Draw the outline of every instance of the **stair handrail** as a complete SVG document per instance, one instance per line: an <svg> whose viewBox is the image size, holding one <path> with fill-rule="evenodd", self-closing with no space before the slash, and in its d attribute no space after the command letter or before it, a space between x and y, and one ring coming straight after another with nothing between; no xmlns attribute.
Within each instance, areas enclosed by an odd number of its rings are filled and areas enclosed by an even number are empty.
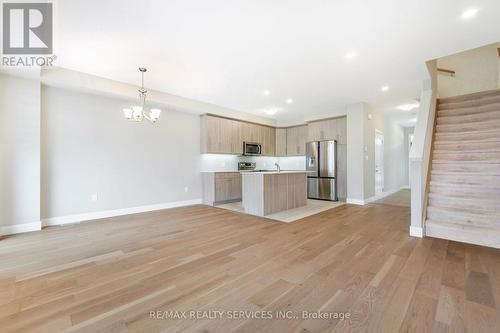
<svg viewBox="0 0 500 333"><path fill-rule="evenodd" d="M410 236L423 237L425 233L425 227L426 209L428 186L428 177L430 164L432 141L434 133L434 125L436 116L437 98L437 61L433 60L426 63L430 78L424 81L420 102L420 106L417 117L417 122L415 127L413 143L410 152L410 157L411 177L410 181L411 195L411 215Z"/></svg>

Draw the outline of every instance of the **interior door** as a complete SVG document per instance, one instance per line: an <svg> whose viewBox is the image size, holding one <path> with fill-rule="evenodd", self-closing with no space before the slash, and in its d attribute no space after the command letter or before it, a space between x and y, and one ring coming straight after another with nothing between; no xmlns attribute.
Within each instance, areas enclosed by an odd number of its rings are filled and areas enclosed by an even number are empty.
<svg viewBox="0 0 500 333"><path fill-rule="evenodd" d="M382 133L376 130L375 137L375 194L381 194L384 190L384 168L383 170L384 162L383 156L384 154L384 137Z"/></svg>
<svg viewBox="0 0 500 333"><path fill-rule="evenodd" d="M319 157L320 161L319 166L319 176L321 177L334 178L336 175L336 143L333 139L329 141L319 141Z"/></svg>
<svg viewBox="0 0 500 333"><path fill-rule="evenodd" d="M318 175L318 142L314 141L315 142L308 142L306 145L306 166L307 176L310 177L317 177Z"/></svg>

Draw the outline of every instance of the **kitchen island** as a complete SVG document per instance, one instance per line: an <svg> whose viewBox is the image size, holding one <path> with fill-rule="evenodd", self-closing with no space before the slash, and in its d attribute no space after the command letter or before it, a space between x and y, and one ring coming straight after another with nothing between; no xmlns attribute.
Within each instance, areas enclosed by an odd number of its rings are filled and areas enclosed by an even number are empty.
<svg viewBox="0 0 500 333"><path fill-rule="evenodd" d="M265 171L263 172L242 172L242 203L245 213L260 216L264 216L286 210L307 205L307 184L306 171Z"/></svg>

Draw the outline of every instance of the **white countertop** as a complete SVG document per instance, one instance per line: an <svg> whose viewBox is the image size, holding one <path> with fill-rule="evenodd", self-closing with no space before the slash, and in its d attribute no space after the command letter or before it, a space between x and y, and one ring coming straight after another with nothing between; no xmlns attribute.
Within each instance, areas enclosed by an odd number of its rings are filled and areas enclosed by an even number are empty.
<svg viewBox="0 0 500 333"><path fill-rule="evenodd" d="M307 171L303 170L284 170L279 172L277 171L264 171L260 172L250 171L241 171L241 174L280 174L299 173L307 173Z"/></svg>

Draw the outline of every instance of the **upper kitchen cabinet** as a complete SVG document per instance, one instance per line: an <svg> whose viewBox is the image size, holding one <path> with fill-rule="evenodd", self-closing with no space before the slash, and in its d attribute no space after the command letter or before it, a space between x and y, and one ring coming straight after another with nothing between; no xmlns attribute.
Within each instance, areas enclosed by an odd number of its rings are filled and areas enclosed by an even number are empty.
<svg viewBox="0 0 500 333"><path fill-rule="evenodd" d="M346 144L346 117L341 117L339 118L334 118L322 120L315 121L308 123L308 141L336 140L341 144Z"/></svg>
<svg viewBox="0 0 500 333"><path fill-rule="evenodd" d="M269 126L254 124L252 123L242 122L242 127L243 131L242 142L259 143L262 147L262 155L267 156L273 156L275 153L275 128Z"/></svg>
<svg viewBox="0 0 500 333"><path fill-rule="evenodd" d="M260 132L262 136L262 140L258 143L261 143L262 147L262 155L269 156L274 156L276 153L276 129L272 127L264 126L259 126L260 128Z"/></svg>
<svg viewBox="0 0 500 333"><path fill-rule="evenodd" d="M342 118L337 118L337 130L338 140L337 138L338 143L343 145L347 144L347 126L346 121L347 117L340 117Z"/></svg>
<svg viewBox="0 0 500 333"><path fill-rule="evenodd" d="M209 115L201 115L201 153L208 153L237 154L242 154L243 147L242 132L242 123L238 121Z"/></svg>
<svg viewBox="0 0 500 333"><path fill-rule="evenodd" d="M258 143L262 145L262 155L269 156L275 155L275 128L268 126L255 124L208 114L201 116L201 153L208 153L233 154L243 154L243 142L247 142Z"/></svg>
<svg viewBox="0 0 500 333"><path fill-rule="evenodd" d="M313 121L308 124L308 142L312 141L331 140L337 140L337 126L336 119L324 119L326 120Z"/></svg>
<svg viewBox="0 0 500 333"><path fill-rule="evenodd" d="M285 128L276 128L276 138L275 142L276 142L275 152L276 156L286 156L287 154L287 129Z"/></svg>
<svg viewBox="0 0 500 333"><path fill-rule="evenodd" d="M305 155L305 149L307 138L308 129L307 125L298 126L290 127L286 129L286 156L301 156Z"/></svg>

